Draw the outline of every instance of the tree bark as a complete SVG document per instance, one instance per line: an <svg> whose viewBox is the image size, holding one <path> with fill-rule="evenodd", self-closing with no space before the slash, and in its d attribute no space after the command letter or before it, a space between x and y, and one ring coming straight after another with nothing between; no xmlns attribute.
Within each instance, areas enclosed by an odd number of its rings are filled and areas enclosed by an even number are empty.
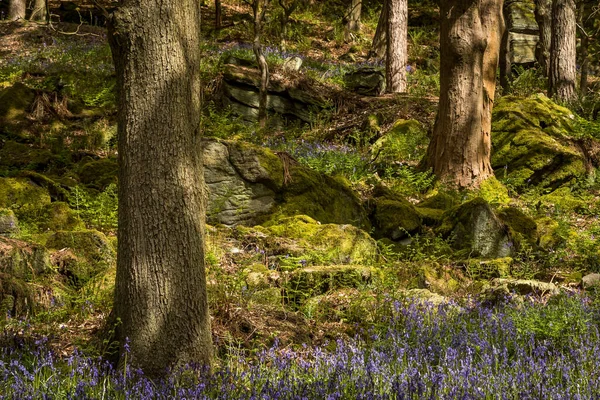
<svg viewBox="0 0 600 400"><path fill-rule="evenodd" d="M215 0L215 29L217 30L221 29L222 21L222 9L221 0Z"/></svg>
<svg viewBox="0 0 600 400"><path fill-rule="evenodd" d="M353 41L353 33L360 31L360 23L362 4L362 0L351 0L351 4L350 4L345 17L346 21L345 36L345 41L349 42Z"/></svg>
<svg viewBox="0 0 600 400"><path fill-rule="evenodd" d="M371 49L368 58L374 58L377 60L383 60L386 55L387 43L388 5L388 0L384 0L382 10L380 14L375 34L373 39Z"/></svg>
<svg viewBox="0 0 600 400"><path fill-rule="evenodd" d="M388 7L387 42L386 72L387 88L387 92L392 93L397 93L406 92L407 88L406 67L408 60L407 38L408 34L408 0L387 0Z"/></svg>
<svg viewBox="0 0 600 400"><path fill-rule="evenodd" d="M567 103L576 100L576 11L575 0L554 0L553 6L552 23L552 32L550 66L549 83L549 95L562 102Z"/></svg>
<svg viewBox="0 0 600 400"><path fill-rule="evenodd" d="M26 0L10 0L9 3L8 20L13 21L20 20L20 19L24 20L26 15Z"/></svg>
<svg viewBox="0 0 600 400"><path fill-rule="evenodd" d="M552 0L535 0L535 18L537 22L539 30L539 40L536 51L536 58L545 77L549 77L552 28Z"/></svg>
<svg viewBox="0 0 600 400"><path fill-rule="evenodd" d="M35 0L32 12L29 19L33 21L44 22L48 21L47 20L47 4L46 0Z"/></svg>
<svg viewBox="0 0 600 400"><path fill-rule="evenodd" d="M491 146L490 129L497 63L502 30L502 0L455 0L441 2L441 61L440 82L441 86L438 112L431 141L426 156L426 163L442 182L458 188L472 188L493 175L490 160Z"/></svg>
<svg viewBox="0 0 600 400"><path fill-rule="evenodd" d="M200 141L201 90L200 73L200 2L193 0L123 0L109 20L109 39L116 71L118 88L119 218L119 237L114 312L120 323L115 330L123 351L127 340L130 353L127 361L151 376L161 375L169 367L191 362L209 365L212 351L204 262L204 230L205 200Z"/></svg>

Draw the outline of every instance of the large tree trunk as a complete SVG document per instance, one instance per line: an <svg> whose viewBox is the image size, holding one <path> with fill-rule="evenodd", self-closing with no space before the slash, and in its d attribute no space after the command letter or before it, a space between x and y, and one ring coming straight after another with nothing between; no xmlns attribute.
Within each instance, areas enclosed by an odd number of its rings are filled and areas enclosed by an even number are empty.
<svg viewBox="0 0 600 400"><path fill-rule="evenodd" d="M535 0L535 16L539 29L539 40L536 51L536 57L539 65L543 72L544 76L549 77L551 44L552 32L552 0Z"/></svg>
<svg viewBox="0 0 600 400"><path fill-rule="evenodd" d="M388 0L388 13L387 36L388 40L387 47L386 70L387 92L394 93L406 92L407 88L406 69L408 58L407 42L408 30L408 0Z"/></svg>
<svg viewBox="0 0 600 400"><path fill-rule="evenodd" d="M567 103L571 102L576 99L576 11L575 0L554 0L553 6L552 23L552 32L550 66L549 83L549 94L562 102Z"/></svg>
<svg viewBox="0 0 600 400"><path fill-rule="evenodd" d="M372 43L371 49L369 53L368 58L374 58L377 60L383 60L386 55L387 43L387 36L388 14L388 0L383 0L383 5L378 22L375 34Z"/></svg>
<svg viewBox="0 0 600 400"><path fill-rule="evenodd" d="M360 23L362 4L362 0L351 0L351 4L349 6L345 16L346 21L345 34L345 41L349 42L353 40L353 33L360 31Z"/></svg>
<svg viewBox="0 0 600 400"><path fill-rule="evenodd" d="M441 86L438 112L431 141L426 156L426 163L442 182L460 188L475 188L484 180L494 175L490 164L491 142L490 133L491 109L493 104L498 53L502 31L502 0L455 0L441 2L441 63L440 82Z"/></svg>
<svg viewBox="0 0 600 400"><path fill-rule="evenodd" d="M211 357L211 334L207 300L204 261L204 230L205 200L200 141L201 90L200 73L200 2L193 0L123 0L110 19L109 38L116 70L118 87L119 233L114 313L121 323L116 332L122 348L128 339L130 352L128 360L151 376L161 375L170 366L193 362L209 365Z"/></svg>
<svg viewBox="0 0 600 400"><path fill-rule="evenodd" d="M21 19L25 19L26 13L26 0L10 0L9 3L8 20L13 21Z"/></svg>
<svg viewBox="0 0 600 400"><path fill-rule="evenodd" d="M47 20L47 4L46 0L35 0L33 9L29 19L33 21L44 22L48 21Z"/></svg>

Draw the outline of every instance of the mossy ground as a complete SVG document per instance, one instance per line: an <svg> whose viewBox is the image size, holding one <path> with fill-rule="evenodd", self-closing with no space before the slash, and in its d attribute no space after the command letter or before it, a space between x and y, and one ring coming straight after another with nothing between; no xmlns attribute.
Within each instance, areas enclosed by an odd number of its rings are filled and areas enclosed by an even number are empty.
<svg viewBox="0 0 600 400"><path fill-rule="evenodd" d="M286 53L276 50L267 53L273 72L280 73L284 57L290 52L304 55L305 69L296 78L319 88L330 111L319 114L309 126L293 125L265 130L241 121L219 106L216 89L221 79L222 61L229 56L252 59L251 50L221 40L250 40L245 5L223 1L226 21L236 22L217 32L203 23L207 40L201 51L206 104L203 123L206 134L226 139L244 139L234 144L243 152L259 145L290 154L295 160L289 166L291 181L287 181L279 157L271 152L257 152L260 164L272 179L270 184L281 193L280 209L262 227L209 227L206 240L208 289L214 331L220 354L233 348L251 349L270 344L276 335L284 344L317 343L356 333L383 319L395 300L411 295L437 302L481 292L492 278L532 278L575 283L587 272L600 271L600 225L600 189L594 180L594 158L585 155L581 144L595 138L581 132L582 121L572 112L539 95L526 98L505 95L495 103L493 132L493 164L497 179L489 179L477 193L456 193L434 186L434 176L416 168L425 148L435 117L439 63L435 6L426 2L411 13L409 95L365 99L343 92L343 74L356 67L338 60L344 53L361 60L368 52L380 5L367 1L363 28L352 43L344 41L339 8L318 1L313 8L302 6L291 20ZM19 49L8 50L11 65L0 61L0 136L0 208L16 215L20 229L10 240L23 240L29 246L43 246L49 265L47 274L0 277L1 310L32 315L16 297L41 304L32 320L39 332L56 333L65 348L72 348L73 341L93 337L110 312L115 273L117 181L114 75L103 28L84 28L98 36L57 37L45 29L1 22L0 31L22 39L23 58L16 57ZM487 258L452 248L445 235L456 221L458 207L476 198L485 204L505 224L515 249L511 257ZM277 17L266 22L264 42L272 47L279 43ZM212 3L203 10L208 21L213 17ZM2 322L15 327L17 319Z"/></svg>

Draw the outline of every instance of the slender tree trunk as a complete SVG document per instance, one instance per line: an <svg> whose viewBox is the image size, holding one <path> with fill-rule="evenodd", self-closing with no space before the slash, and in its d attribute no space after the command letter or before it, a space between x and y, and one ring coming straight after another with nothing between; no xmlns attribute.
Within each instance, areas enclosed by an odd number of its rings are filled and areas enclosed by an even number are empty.
<svg viewBox="0 0 600 400"><path fill-rule="evenodd" d="M288 5L285 0L278 0L278 2L283 11L280 23L281 31L280 46L282 50L286 50L287 29L292 13L295 11L298 5L298 0L291 0L290 4Z"/></svg>
<svg viewBox="0 0 600 400"><path fill-rule="evenodd" d="M353 39L353 33L360 31L360 23L362 4L362 0L351 0L351 3L347 11L346 16L345 41L350 43Z"/></svg>
<svg viewBox="0 0 600 400"><path fill-rule="evenodd" d="M33 21L44 22L48 21L47 20L47 1L45 0L35 0L33 10L31 14L29 19Z"/></svg>
<svg viewBox="0 0 600 400"><path fill-rule="evenodd" d="M123 351L127 339L130 353L127 361L151 376L162 375L168 367L191 362L209 365L211 357L211 336L204 263L204 230L205 200L200 141L201 90L200 73L200 2L193 0L123 0L109 20L109 38L116 70L118 87L119 219L119 235L114 314L121 322L116 333Z"/></svg>
<svg viewBox="0 0 600 400"><path fill-rule="evenodd" d="M215 0L215 29L217 30L221 29L222 23L222 9L221 0Z"/></svg>
<svg viewBox="0 0 600 400"><path fill-rule="evenodd" d="M377 60L383 60L386 55L387 43L387 36L388 14L388 0L383 0L383 5L378 22L375 34L372 43L371 49L369 53L369 58L374 58Z"/></svg>
<svg viewBox="0 0 600 400"><path fill-rule="evenodd" d="M20 19L24 20L26 15L26 0L10 0L9 3L8 20L15 21Z"/></svg>
<svg viewBox="0 0 600 400"><path fill-rule="evenodd" d="M562 102L567 103L571 102L576 99L576 11L575 0L554 0L553 6L552 25L551 55L550 60L549 91L550 95Z"/></svg>
<svg viewBox="0 0 600 400"><path fill-rule="evenodd" d="M459 188L469 188L476 187L483 181L493 175L490 161L491 143L489 128L495 87L495 75L501 35L502 0L453 0L441 2L441 63L440 80L441 86L438 112L431 141L426 156L426 163L441 181Z"/></svg>
<svg viewBox="0 0 600 400"><path fill-rule="evenodd" d="M511 53L509 37L509 31L506 19L507 12L506 3L503 8L503 24L504 28L502 34L499 56L499 71L500 83L504 94L509 93L512 81L512 68Z"/></svg>
<svg viewBox="0 0 600 400"><path fill-rule="evenodd" d="M545 77L549 77L552 28L552 0L535 0L535 18L537 22L539 30L539 39L536 51L536 57Z"/></svg>
<svg viewBox="0 0 600 400"><path fill-rule="evenodd" d="M408 0L388 0L388 13L387 36L388 40L387 47L386 70L387 92L392 93L397 93L406 92L407 88L406 69L408 58L407 40L408 32Z"/></svg>
<svg viewBox="0 0 600 400"><path fill-rule="evenodd" d="M253 51L259 67L261 77L259 91L259 103L258 118L259 126L264 129L266 127L267 117L267 92L269 81L269 69L263 50L260 39L262 31L262 27L267 8L270 0L254 0L252 5L254 20L254 30Z"/></svg>

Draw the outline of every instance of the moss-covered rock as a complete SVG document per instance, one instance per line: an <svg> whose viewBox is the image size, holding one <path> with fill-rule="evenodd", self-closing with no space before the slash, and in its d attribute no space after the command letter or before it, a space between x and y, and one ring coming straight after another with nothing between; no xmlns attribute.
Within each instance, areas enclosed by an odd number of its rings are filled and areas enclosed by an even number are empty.
<svg viewBox="0 0 600 400"><path fill-rule="evenodd" d="M561 187L550 193L540 196L539 199L538 206L545 211L566 213L575 212L584 212L590 208L590 205L584 200L573 193L569 187Z"/></svg>
<svg viewBox="0 0 600 400"><path fill-rule="evenodd" d="M49 150L35 147L31 145L9 140L4 143L0 149L0 166L6 170L21 170L26 169L41 172L48 171L54 169L62 169L69 163L62 156L54 154Z"/></svg>
<svg viewBox="0 0 600 400"><path fill-rule="evenodd" d="M49 254L43 246L0 236L0 272L25 281L30 281L51 269Z"/></svg>
<svg viewBox="0 0 600 400"><path fill-rule="evenodd" d="M482 279L486 280L496 278L506 278L510 277L513 260L511 257L503 257L505 258L489 259L471 259L464 261L464 265L467 275L472 279L478 280Z"/></svg>
<svg viewBox="0 0 600 400"><path fill-rule="evenodd" d="M517 251L526 247L536 247L539 241L538 228L535 220L516 207L506 207L498 211L498 216L508 227Z"/></svg>
<svg viewBox="0 0 600 400"><path fill-rule="evenodd" d="M343 288L356 288L364 285L370 282L373 276L373 272L372 268L354 265L336 265L332 266L317 266L302 268L295 271L291 272L284 285L284 297L287 302L298 305L303 303L308 299L312 297L324 294L331 290Z"/></svg>
<svg viewBox="0 0 600 400"><path fill-rule="evenodd" d="M404 294L407 298L414 302L418 302L435 306L446 304L450 302L449 298L433 292L427 289L411 289L405 291Z"/></svg>
<svg viewBox="0 0 600 400"><path fill-rule="evenodd" d="M442 223L437 232L451 241L452 247L463 252L465 256L485 258L500 258L512 256L515 249L508 228L496 215L488 203L483 198L475 198L446 212Z"/></svg>
<svg viewBox="0 0 600 400"><path fill-rule="evenodd" d="M407 120L401 119L395 123L391 129L371 146L371 156L373 160L379 164L387 164L396 163L402 161L410 161L419 160L425 149L428 141L427 134L419 122L415 120Z"/></svg>
<svg viewBox="0 0 600 400"><path fill-rule="evenodd" d="M106 270L115 263L116 255L112 246L104 234L94 230L82 230L80 231L59 231L50 236L46 243L46 247L55 251L52 258L60 273L69 278L71 282L77 286L80 286L99 273Z"/></svg>
<svg viewBox="0 0 600 400"><path fill-rule="evenodd" d="M374 189L371 205L372 210L370 215L374 228L374 233L376 237L397 240L401 239L418 232L421 228L421 218L415 207L404 198L398 195L389 189L380 185Z"/></svg>
<svg viewBox="0 0 600 400"><path fill-rule="evenodd" d="M33 183L28 179L18 178L0 178L0 208L8 208L13 210L19 219L31 221L39 217L41 211L46 205L50 204L51 199L49 193L43 188Z"/></svg>
<svg viewBox="0 0 600 400"><path fill-rule="evenodd" d="M443 219L445 211L450 209L456 205L456 198L446 193L436 193L436 194L420 202L415 208L416 211L420 217L424 225L434 227L439 225Z"/></svg>
<svg viewBox="0 0 600 400"><path fill-rule="evenodd" d="M558 233L559 229L559 223L555 220L549 217L543 217L536 220L537 234L539 238L539 246L543 249L547 250L551 249L556 248L561 245L565 242L565 238L561 237Z"/></svg>
<svg viewBox="0 0 600 400"><path fill-rule="evenodd" d="M510 198L508 194L508 189L499 181L494 177L490 177L482 182L477 190L473 191L472 195L482 198L491 204L498 205L508 205L510 202Z"/></svg>
<svg viewBox="0 0 600 400"><path fill-rule="evenodd" d="M3 208L0 211L0 234L9 234L18 233L19 229L18 220L13 211L9 209Z"/></svg>
<svg viewBox="0 0 600 400"><path fill-rule="evenodd" d="M0 122L7 123L12 123L24 119L29 112L35 98L35 92L20 82L17 82L12 86L0 91Z"/></svg>
<svg viewBox="0 0 600 400"><path fill-rule="evenodd" d="M451 268L434 263L426 263L418 266L419 275L420 273L423 279L423 283L425 287L433 292L444 295L450 295L455 293L461 286L457 275L458 271L453 271Z"/></svg>
<svg viewBox="0 0 600 400"><path fill-rule="evenodd" d="M270 221L264 225L268 233L274 236L295 239L300 248L314 252L318 252L321 260L334 264L358 264L369 265L375 263L378 258L377 242L365 232L351 225L321 224L308 216L300 215L293 217L287 217Z"/></svg>
<svg viewBox="0 0 600 400"><path fill-rule="evenodd" d="M496 103L493 112L492 137L493 148L492 163L496 176L517 190L522 191L531 186L554 189L586 174L586 164L584 156L572 139L576 116L568 109L557 105L543 95L535 95L525 99L512 96L501 97Z"/></svg>
<svg viewBox="0 0 600 400"><path fill-rule="evenodd" d="M14 276L0 272L0 321L4 320L7 317L17 318L25 316L33 310L34 300L33 293L29 284L23 280L14 277Z"/></svg>
<svg viewBox="0 0 600 400"><path fill-rule="evenodd" d="M71 209L67 203L61 202L52 202L44 207L41 214L38 225L42 230L65 231L71 231L84 229L85 225L75 210Z"/></svg>
<svg viewBox="0 0 600 400"><path fill-rule="evenodd" d="M112 183L116 183L117 181L118 167L117 160L110 158L96 160L90 161L82 165L78 169L77 174L81 182L88 187L99 190L103 190Z"/></svg>

